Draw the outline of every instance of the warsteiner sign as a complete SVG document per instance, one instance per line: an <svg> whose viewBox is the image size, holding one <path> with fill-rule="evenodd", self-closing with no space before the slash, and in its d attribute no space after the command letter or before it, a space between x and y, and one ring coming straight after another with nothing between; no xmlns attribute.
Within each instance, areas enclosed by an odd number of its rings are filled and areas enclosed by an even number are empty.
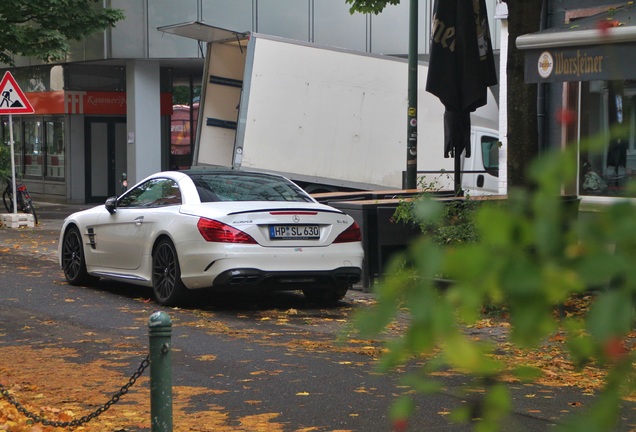
<svg viewBox="0 0 636 432"><path fill-rule="evenodd" d="M633 55L635 48L633 44L615 44L613 45L600 45L581 47L534 50L527 51L525 55L525 81L530 83L553 82L588 81L597 80L632 79L636 78L636 62Z"/></svg>

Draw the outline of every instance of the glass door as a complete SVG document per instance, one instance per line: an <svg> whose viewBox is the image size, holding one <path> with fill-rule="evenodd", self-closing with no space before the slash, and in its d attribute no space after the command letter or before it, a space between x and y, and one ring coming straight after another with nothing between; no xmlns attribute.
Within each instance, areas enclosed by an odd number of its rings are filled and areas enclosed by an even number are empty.
<svg viewBox="0 0 636 432"><path fill-rule="evenodd" d="M126 117L96 117L85 119L86 165L86 203L102 203L108 197L120 194L122 189L119 183L121 175L126 171L127 162L126 135Z"/></svg>

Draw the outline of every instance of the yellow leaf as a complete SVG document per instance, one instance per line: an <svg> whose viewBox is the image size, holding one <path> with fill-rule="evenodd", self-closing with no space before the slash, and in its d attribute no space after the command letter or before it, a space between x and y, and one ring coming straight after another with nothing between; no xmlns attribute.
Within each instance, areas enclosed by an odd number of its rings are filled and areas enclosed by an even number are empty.
<svg viewBox="0 0 636 432"><path fill-rule="evenodd" d="M217 359L217 356L212 354L210 354L206 355L196 356L195 359L201 361L212 361Z"/></svg>

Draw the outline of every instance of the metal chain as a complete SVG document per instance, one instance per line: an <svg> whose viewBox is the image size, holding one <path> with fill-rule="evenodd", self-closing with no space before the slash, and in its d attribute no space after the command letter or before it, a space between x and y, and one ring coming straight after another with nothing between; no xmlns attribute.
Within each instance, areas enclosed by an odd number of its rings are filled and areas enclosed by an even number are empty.
<svg viewBox="0 0 636 432"><path fill-rule="evenodd" d="M121 396L125 395L143 373L150 363L148 355L140 364L137 371L131 376L127 384L121 387L121 389L113 395L111 399L93 412L79 419L65 422L48 420L27 410L11 395L4 385L0 384L0 395L7 399L9 403L15 406L20 413L37 423L41 423L45 426L62 427L60 428L74 427L82 425L97 417L106 411L114 404L118 402Z"/></svg>

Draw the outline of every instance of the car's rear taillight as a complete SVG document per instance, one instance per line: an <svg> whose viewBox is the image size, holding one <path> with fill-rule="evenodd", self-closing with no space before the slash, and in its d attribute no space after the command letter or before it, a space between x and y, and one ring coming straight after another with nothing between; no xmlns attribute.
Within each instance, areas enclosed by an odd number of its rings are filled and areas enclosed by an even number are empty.
<svg viewBox="0 0 636 432"><path fill-rule="evenodd" d="M225 224L215 220L203 218L200 218L197 224L197 228L205 240L211 242L233 243L252 244L256 244L256 242L251 236L244 232Z"/></svg>
<svg viewBox="0 0 636 432"><path fill-rule="evenodd" d="M358 224L354 221L352 225L350 226L344 231L335 239L333 243L337 243L356 242L363 240L362 239L360 228Z"/></svg>

